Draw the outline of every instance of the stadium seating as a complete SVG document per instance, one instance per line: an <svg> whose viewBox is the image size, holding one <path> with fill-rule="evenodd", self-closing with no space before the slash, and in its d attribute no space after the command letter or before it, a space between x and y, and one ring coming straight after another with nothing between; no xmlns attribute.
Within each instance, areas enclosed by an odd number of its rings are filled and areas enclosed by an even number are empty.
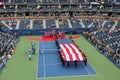
<svg viewBox="0 0 120 80"><path fill-rule="evenodd" d="M9 28L3 25L0 29L3 31L1 32L9 32L10 31Z"/></svg>
<svg viewBox="0 0 120 80"><path fill-rule="evenodd" d="M15 3L33 3L40 2L47 3L49 2L54 3L52 2L56 3L54 2L65 3L75 3L79 2L79 3L92 2L99 2L101 0L4 0L4 2ZM111 2L112 3L114 1L108 0L103 0L100 2ZM119 0L116 0L116 2L120 2Z"/></svg>
<svg viewBox="0 0 120 80"><path fill-rule="evenodd" d="M99 26L103 24L104 21L106 21L103 27L103 29L108 29L108 31L110 27L111 28L115 23L114 21L108 20L109 21L104 20L100 20L92 19L93 18L87 19L88 18L80 19L73 18L69 19L59 19L57 23L55 22L57 20L53 19L49 19L45 20L45 22L42 21L44 20L30 20L26 19L24 20L20 20L20 24L18 21L19 20L8 20L4 21L7 26L2 27L0 28L7 31L12 29L13 31L13 29L16 30L16 29L19 30L34 29L41 29L39 28L43 29L44 27L44 29L51 28L57 28L57 27L56 27L58 23L58 29L59 28L71 28L69 27L76 28L90 28L94 27L98 28ZM62 15L62 14L59 16L64 16L65 14ZM70 22L67 21L70 20ZM66 15L68 15L67 13ZM51 15L52 17L52 14ZM32 22L34 23L31 23Z"/></svg>
<svg viewBox="0 0 120 80"><path fill-rule="evenodd" d="M68 21L65 19L63 19L59 25L60 28L69 28Z"/></svg>
<svg viewBox="0 0 120 80"><path fill-rule="evenodd" d="M75 28L82 28L82 25L81 25L79 20L72 18L74 19L70 19L71 21L72 27Z"/></svg>
<svg viewBox="0 0 120 80"><path fill-rule="evenodd" d="M116 22L112 21L109 21L108 19L104 25L101 30L96 31L92 33L91 37L89 37L91 41L95 44L100 51L102 53L109 58L111 59L109 60L112 60L116 65L120 66L119 63L120 65L119 59L120 61L120 55L117 53L116 52L117 49L120 48L120 44L119 46L120 42L120 22L118 22L117 26L115 26L114 31L113 29L110 33L111 28L114 27L113 24ZM86 36L87 36L85 33L83 34ZM108 26L109 25L111 26Z"/></svg>
<svg viewBox="0 0 120 80"><path fill-rule="evenodd" d="M43 28L43 21L41 20L34 20L33 23L33 29L39 29Z"/></svg>
<svg viewBox="0 0 120 80"><path fill-rule="evenodd" d="M118 2L120 2L120 0L115 1Z"/></svg>
<svg viewBox="0 0 120 80"><path fill-rule="evenodd" d="M46 20L46 28L56 28L55 20Z"/></svg>
<svg viewBox="0 0 120 80"><path fill-rule="evenodd" d="M88 27L93 21L93 19L82 19L83 24L84 22L85 27Z"/></svg>
<svg viewBox="0 0 120 80"><path fill-rule="evenodd" d="M15 20L8 20L4 22L9 26L14 29L16 28L17 21Z"/></svg>
<svg viewBox="0 0 120 80"><path fill-rule="evenodd" d="M0 32L0 72L1 70L5 65L8 58L9 58L8 55L13 55L13 50L15 50L15 43L16 43L18 38L18 34L14 33L11 34L13 35L11 35L7 33Z"/></svg>
<svg viewBox="0 0 120 80"><path fill-rule="evenodd" d="M103 29L108 29L109 31L114 24L114 21L107 21L103 27Z"/></svg>
<svg viewBox="0 0 120 80"><path fill-rule="evenodd" d="M30 29L30 20L21 20L20 23L19 29Z"/></svg>

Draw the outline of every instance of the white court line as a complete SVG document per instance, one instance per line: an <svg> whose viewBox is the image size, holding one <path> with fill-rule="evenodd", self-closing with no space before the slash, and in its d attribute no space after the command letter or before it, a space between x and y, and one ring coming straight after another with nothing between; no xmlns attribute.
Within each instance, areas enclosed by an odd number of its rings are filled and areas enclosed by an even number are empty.
<svg viewBox="0 0 120 80"><path fill-rule="evenodd" d="M39 49L42 50L59 50L57 49Z"/></svg>
<svg viewBox="0 0 120 80"><path fill-rule="evenodd" d="M96 71L95 69L88 60L87 61L92 68L95 72L95 73L99 75ZM85 53L87 53L86 50Z"/></svg>
<svg viewBox="0 0 120 80"><path fill-rule="evenodd" d="M45 64L45 60L44 49L44 43L42 43L43 51L42 55L43 53L43 67L44 75L44 79L46 77L46 73Z"/></svg>
<svg viewBox="0 0 120 80"><path fill-rule="evenodd" d="M47 65L58 65L63 63L58 63L54 64L55 63L51 64L44 64Z"/></svg>
<svg viewBox="0 0 120 80"><path fill-rule="evenodd" d="M36 70L37 74L36 72L36 78L38 78L38 70L39 58L39 46L40 48L39 44L40 42L38 40L38 54L37 65L37 72Z"/></svg>
<svg viewBox="0 0 120 80"><path fill-rule="evenodd" d="M98 76L98 74L92 74L90 75L82 75L70 76L72 75L68 76L64 76L54 77L48 77L44 79L51 79L54 78L52 79L59 78L70 78L74 77L87 76ZM43 77L39 78L37 79L43 79L45 78Z"/></svg>
<svg viewBox="0 0 120 80"><path fill-rule="evenodd" d="M43 68L44 74L44 78L46 78L46 72L45 65L45 61L44 48L44 44L45 43L41 42L42 44L42 49L43 47L42 51L43 50L42 56L43 54ZM39 78L38 77L38 66L39 63L38 62L40 61L37 61L38 64L37 65L37 78L35 79L41 79ZM38 43L38 52L41 51L39 49L40 45L39 44L39 40ZM38 53L38 60L39 60L39 54L41 53Z"/></svg>
<svg viewBox="0 0 120 80"><path fill-rule="evenodd" d="M49 45L45 45L44 48L53 47L51 48L56 48L58 46Z"/></svg>
<svg viewBox="0 0 120 80"><path fill-rule="evenodd" d="M89 61L87 61L92 68L95 72L95 73L99 75L96 71L94 67L91 65Z"/></svg>
<svg viewBox="0 0 120 80"><path fill-rule="evenodd" d="M54 46L52 45L48 45L48 44L44 47Z"/></svg>
<svg viewBox="0 0 120 80"><path fill-rule="evenodd" d="M88 75L92 75L91 74L88 69L87 66L86 68L87 64L86 65L86 67L82 61L81 62L85 68L88 73Z"/></svg>

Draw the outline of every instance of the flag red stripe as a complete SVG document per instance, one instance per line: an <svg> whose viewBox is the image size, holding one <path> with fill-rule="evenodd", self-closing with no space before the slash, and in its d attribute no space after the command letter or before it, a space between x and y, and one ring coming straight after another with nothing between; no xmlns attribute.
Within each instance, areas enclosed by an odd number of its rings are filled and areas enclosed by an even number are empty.
<svg viewBox="0 0 120 80"><path fill-rule="evenodd" d="M78 50L84 61L86 58L82 51L76 46L75 46ZM80 60L82 60L81 58Z"/></svg>
<svg viewBox="0 0 120 80"><path fill-rule="evenodd" d="M87 60L87 59L84 53L79 49L78 50L83 54L81 54L83 58L83 60ZM77 46L76 45L76 47L77 47Z"/></svg>
<svg viewBox="0 0 120 80"><path fill-rule="evenodd" d="M60 44L61 50L61 54L64 60L67 61L75 61L75 60L79 61L83 60L87 60L86 56L84 54L79 48L80 47L78 47L74 44Z"/></svg>
<svg viewBox="0 0 120 80"><path fill-rule="evenodd" d="M69 55L67 51L62 44L60 46L65 56L62 57L66 57L66 61L70 61L70 59Z"/></svg>
<svg viewBox="0 0 120 80"><path fill-rule="evenodd" d="M74 48L70 45L69 46L72 50L74 53L76 57L76 60L79 61L80 61L80 59Z"/></svg>

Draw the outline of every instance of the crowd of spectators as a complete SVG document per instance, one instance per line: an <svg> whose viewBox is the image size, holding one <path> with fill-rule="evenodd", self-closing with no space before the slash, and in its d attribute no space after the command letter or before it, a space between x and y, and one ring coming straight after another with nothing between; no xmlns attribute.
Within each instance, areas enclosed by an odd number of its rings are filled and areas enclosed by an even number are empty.
<svg viewBox="0 0 120 80"><path fill-rule="evenodd" d="M6 33L0 32L0 70L2 70L2 68L6 65L6 61L11 58L14 53L15 49L15 45L18 39L18 34L16 33Z"/></svg>
<svg viewBox="0 0 120 80"><path fill-rule="evenodd" d="M83 4L76 4L78 3L70 4L60 4L59 6L59 3L55 5L52 4L51 6L50 4L48 5L47 6L48 3L44 4L35 4L31 5L27 4L20 5L22 4L12 4L14 5L8 4L4 5L0 5L0 17L21 17L27 15L25 16L47 16L51 15L49 16L53 15L51 16L55 15L54 16L62 15L66 15L67 14L62 14L67 12L66 11L68 12L69 11L74 11L74 14L77 16L95 16L97 14L99 16L97 12L93 12L96 11L102 11L100 15L104 16L108 15L108 16L117 17L119 17L120 16L119 13L113 13L115 12L119 12L120 5L119 7L119 5L105 4L107 5L103 4L95 4L91 3L85 4L87 3ZM111 1L109 0L42 0L42 1L40 0L41 3L43 1L51 3L49 2L77 2L81 1L88 2L100 2ZM5 0L5 2L13 2L17 1L22 2L38 2L39 0ZM90 12L86 12L84 11L89 11L89 10L93 11L92 14L87 14ZM109 12L113 12L110 15L107 13ZM28 14L28 15L27 14L27 13L23 13L26 11L28 12ZM38 12L41 11L43 12ZM108 12L106 12L107 10ZM34 12L31 12L32 11ZM63 13L62 12L63 10ZM81 12L82 11L84 12ZM52 12L54 13L51 13Z"/></svg>
<svg viewBox="0 0 120 80"><path fill-rule="evenodd" d="M19 2L24 3L29 2L27 3L35 2L33 3L40 2L47 2L45 3L52 2L63 2L61 3L68 2L82 2L80 3L84 2L82 3L87 2L108 2L110 0L4 0L4 2L13 3L19 3L17 2L21 3Z"/></svg>
<svg viewBox="0 0 120 80"><path fill-rule="evenodd" d="M19 3L17 2L22 3L31 3L35 2L33 3L42 2L46 3L51 2L55 2L53 3L58 2L63 3L68 2L66 3L71 2L78 2L82 3L89 2L94 2L103 3L108 2L106 3L110 2L108 3L116 2L120 2L119 0L113 0L115 1L111 0L3 0L4 2L13 3Z"/></svg>
<svg viewBox="0 0 120 80"><path fill-rule="evenodd" d="M86 38L92 42L92 45L93 43L96 47L96 49L97 49L106 56L108 57L120 67L120 29L117 25L116 28L112 31L110 33L110 29L108 30L101 28L96 31L84 31L83 34Z"/></svg>

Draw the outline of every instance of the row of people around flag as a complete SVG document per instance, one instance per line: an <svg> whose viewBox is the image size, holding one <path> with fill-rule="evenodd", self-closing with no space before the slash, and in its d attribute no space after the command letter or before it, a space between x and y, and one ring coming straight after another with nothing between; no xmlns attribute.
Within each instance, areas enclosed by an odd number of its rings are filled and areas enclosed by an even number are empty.
<svg viewBox="0 0 120 80"><path fill-rule="evenodd" d="M44 33L44 37L51 37L57 39L61 39L65 37L65 35L63 31L58 31L58 32L55 30L51 30L53 31L49 31Z"/></svg>

